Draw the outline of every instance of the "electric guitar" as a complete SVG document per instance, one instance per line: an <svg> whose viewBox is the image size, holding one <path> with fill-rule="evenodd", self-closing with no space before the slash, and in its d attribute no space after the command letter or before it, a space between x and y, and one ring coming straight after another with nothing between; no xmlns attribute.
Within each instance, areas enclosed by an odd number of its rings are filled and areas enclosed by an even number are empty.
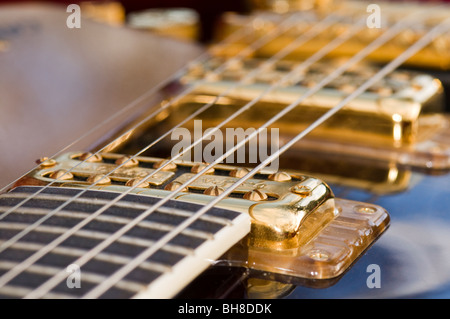
<svg viewBox="0 0 450 319"><path fill-rule="evenodd" d="M447 49L450 24L450 8L444 5L382 3L371 12L367 3L346 1L329 6L289 8L280 4L245 16L227 14L221 35L206 52L132 103L91 128L103 132L101 139L90 131L56 154L40 158L34 167L5 187L0 197L0 296L7 298L237 298L448 297L448 223L450 148L445 76L450 60ZM78 150L79 140L89 140L91 146Z"/></svg>

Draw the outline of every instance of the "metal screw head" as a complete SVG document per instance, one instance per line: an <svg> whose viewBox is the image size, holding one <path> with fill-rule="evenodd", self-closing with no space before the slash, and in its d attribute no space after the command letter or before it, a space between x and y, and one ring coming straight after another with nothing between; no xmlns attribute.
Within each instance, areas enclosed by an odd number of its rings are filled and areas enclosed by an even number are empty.
<svg viewBox="0 0 450 319"><path fill-rule="evenodd" d="M97 154L93 154L89 152L86 152L82 154L78 157L79 160L89 162L99 162L103 159L101 155L96 153Z"/></svg>
<svg viewBox="0 0 450 319"><path fill-rule="evenodd" d="M327 261L329 258L329 256L327 252L317 249L316 249L309 251L308 256L312 259L318 261Z"/></svg>
<svg viewBox="0 0 450 319"><path fill-rule="evenodd" d="M111 179L103 174L95 174L88 177L87 182L98 185L104 185L109 184L111 183Z"/></svg>
<svg viewBox="0 0 450 319"><path fill-rule="evenodd" d="M208 164L202 163L201 164L197 164L192 167L191 170L192 173L196 174L200 172L208 166ZM214 172L215 171L213 167L212 167L206 171L206 174L210 174Z"/></svg>
<svg viewBox="0 0 450 319"><path fill-rule="evenodd" d="M376 208L369 206L365 206L359 205L361 206L356 206L354 209L355 212L363 214L372 214L376 212L377 211Z"/></svg>
<svg viewBox="0 0 450 319"><path fill-rule="evenodd" d="M169 191L173 191L178 189L178 188L183 184L177 181L173 181L166 185L164 189ZM181 190L182 192L187 191L187 189L185 188Z"/></svg>
<svg viewBox="0 0 450 319"><path fill-rule="evenodd" d="M129 156L125 156L118 158L115 162L115 164L120 165L121 165L124 167L133 167L138 165L139 164L138 160L134 158L130 158Z"/></svg>
<svg viewBox="0 0 450 319"><path fill-rule="evenodd" d="M49 176L50 178L60 180L68 180L73 179L73 174L65 170L61 169L51 173Z"/></svg>
<svg viewBox="0 0 450 319"><path fill-rule="evenodd" d="M167 160L161 160L161 161L154 163L153 168L157 169L158 168L163 167L161 166L166 165L160 170L164 171L168 171L173 170L177 168L177 165L171 161Z"/></svg>
<svg viewBox="0 0 450 319"><path fill-rule="evenodd" d="M242 168L237 168L231 171L230 172L230 176L240 178L244 177L245 175L249 173L249 170L246 168L240 167Z"/></svg>
<svg viewBox="0 0 450 319"><path fill-rule="evenodd" d="M225 190L221 187L216 186L212 186L208 188L204 191L205 196L206 195L208 195L217 196L223 193L224 191Z"/></svg>
<svg viewBox="0 0 450 319"><path fill-rule="evenodd" d="M56 160L47 158L48 157L43 157L36 161L36 163L40 164L41 169L42 168L46 168L54 166L57 164Z"/></svg>
<svg viewBox="0 0 450 319"><path fill-rule="evenodd" d="M279 172L269 175L269 180L280 182L289 181L292 179L290 175L285 172Z"/></svg>
<svg viewBox="0 0 450 319"><path fill-rule="evenodd" d="M253 190L244 194L243 198L248 200L255 201L262 201L267 199L268 197L266 193L259 191L261 190L255 189L257 190Z"/></svg>
<svg viewBox="0 0 450 319"><path fill-rule="evenodd" d="M149 187L149 183L146 181L142 181L142 180L138 178L134 178L129 180L128 180L125 185L126 186L133 187L137 187L144 188Z"/></svg>
<svg viewBox="0 0 450 319"><path fill-rule="evenodd" d="M311 188L307 186L299 184L300 185L296 185L291 188L291 192L295 193L296 194L304 196L308 196L311 192Z"/></svg>

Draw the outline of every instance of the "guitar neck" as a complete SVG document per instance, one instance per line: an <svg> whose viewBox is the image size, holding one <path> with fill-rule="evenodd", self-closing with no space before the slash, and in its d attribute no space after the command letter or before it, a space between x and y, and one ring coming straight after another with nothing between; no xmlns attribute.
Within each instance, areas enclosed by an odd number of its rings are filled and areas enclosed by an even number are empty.
<svg viewBox="0 0 450 319"><path fill-rule="evenodd" d="M102 251L96 254L94 259L81 266L88 252L105 240L112 240L117 231L126 225L131 225L134 218L149 209L158 200L153 197L129 195L117 202L101 215L81 227L80 221L84 221L119 194L102 191L87 191L82 194L80 189L29 187L18 187L11 192L1 196L0 203L3 213L23 200L34 194L34 198L1 221L1 244L3 248L0 254L2 258L0 265L3 280L13 274L7 270L18 270L23 267L27 269L1 288L0 293L1 297L41 297L35 288L54 281L53 288L44 294L49 298L78 298L108 282L108 278L120 268L129 264L147 248L151 246L189 218L199 209L199 205L175 202L169 202L126 232ZM171 298L209 266L211 261L216 259L249 231L248 216L235 212L218 208L212 210L203 216L136 267L124 278L98 296L104 298ZM13 239L35 222L47 216L46 220L14 244L8 246L8 240ZM67 277L74 267L82 270L79 280L83 283L78 287L75 279L71 278L73 286ZM57 214L49 217L51 212L76 195L81 195ZM74 231L75 225L80 230Z"/></svg>

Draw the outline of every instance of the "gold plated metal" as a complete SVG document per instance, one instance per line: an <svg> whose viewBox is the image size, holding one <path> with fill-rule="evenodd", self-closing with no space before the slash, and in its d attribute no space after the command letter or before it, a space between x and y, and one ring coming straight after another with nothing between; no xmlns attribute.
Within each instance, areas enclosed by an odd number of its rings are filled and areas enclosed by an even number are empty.
<svg viewBox="0 0 450 319"><path fill-rule="evenodd" d="M204 191L205 196L206 195L208 195L217 196L224 192L224 189L220 187L216 186L212 186L208 188Z"/></svg>
<svg viewBox="0 0 450 319"><path fill-rule="evenodd" d="M191 171L192 173L196 174L200 172L208 166L208 164L202 163L198 164L194 164L196 165L192 166ZM210 174L214 172L214 168L210 168L205 172L206 174Z"/></svg>
<svg viewBox="0 0 450 319"><path fill-rule="evenodd" d="M246 267L274 274L305 278L324 279L340 275L389 225L389 216L381 207L336 198L328 185L319 179L292 171L277 172L264 169L252 178L248 179L235 188L231 194L220 201L216 206L251 215L251 232L222 259L217 262ZM112 173L108 179L106 169L113 170L119 164L109 164L126 157L119 154L107 153L101 154L102 162L82 162L76 152L60 156L55 159L58 164L54 167L37 169L28 176L21 185L29 183L31 178L42 183L53 181L48 176L72 169L73 175L72 180L61 180L57 185L68 187L88 187L116 192L129 192L142 195L163 198L184 184L189 184L173 198L179 201L206 205L232 185L239 181L238 172L249 172L248 168L243 168L222 164L215 165L215 169L208 174L200 175L190 183L186 183L197 173L192 173L192 169L206 164L183 161L174 161L177 168L173 171L159 171L159 179L151 178L146 183L144 173L149 174L155 170L146 168L160 164L163 159L141 156L137 158L138 166L126 167L118 174ZM84 181L82 174L90 174Z"/></svg>
<svg viewBox="0 0 450 319"><path fill-rule="evenodd" d="M100 154L100 161L84 161L79 158L84 153L70 153L59 156L55 160L55 165L48 167L42 167L42 169L34 172L32 177L42 182L52 182L55 184L65 183L68 178L63 177L63 180L55 180L50 176L54 176L59 170L70 171L70 179L74 179L78 184L85 185L89 185L94 183L98 184L102 179L98 176L109 174L113 169L117 169L108 176L112 183L122 185L133 179L141 179L145 177L156 170L148 167L140 167L137 160L133 160L132 165L125 165L120 168L118 163L123 163L129 158L124 156L115 154L108 153ZM146 181L152 185L161 185L175 174L170 171L159 171ZM151 166L158 161L162 159L152 159L147 164Z"/></svg>
<svg viewBox="0 0 450 319"><path fill-rule="evenodd" d="M36 161L40 166L42 168L51 167L55 165L56 165L56 161L54 159L50 159L46 157L43 157Z"/></svg>
<svg viewBox="0 0 450 319"><path fill-rule="evenodd" d="M92 175L87 178L87 182L90 183L100 185L104 185L109 184L111 183L111 179L103 174L95 174L93 175Z"/></svg>
<svg viewBox="0 0 450 319"><path fill-rule="evenodd" d="M70 180L73 179L73 174L63 169L59 169L49 174L49 178L54 179L66 180Z"/></svg>
<svg viewBox="0 0 450 319"><path fill-rule="evenodd" d="M351 39L328 54L329 57L345 57L352 56L368 45L377 37L390 28L394 22L399 20L412 12L420 12L429 9L437 4L421 2L411 3L406 6L400 3L390 2L383 2L379 6L383 20L379 28L364 28ZM334 5L327 8L342 18L339 23L308 42L308 45L299 46L288 55L286 59L303 59L318 51L329 42L354 24L355 15L361 16L367 13L367 18L371 14L367 12L369 3L365 1L354 0L354 1L346 0L342 1L334 1ZM428 17L400 33L390 42L368 55L368 59L380 63L387 63L395 58L427 32L432 26L437 24L449 16L450 9L439 5ZM273 13L266 12L255 12L251 15L227 14L224 19L224 30L222 30L220 39L237 30L251 26L254 33L260 36L268 31L259 25L269 25L283 18L283 14L287 13L290 8L296 8L301 1L274 1L274 3L284 3L282 11L272 8ZM431 43L407 61L407 65L416 67L433 68L446 70L450 68L450 38L447 33L438 37ZM266 58L272 56L297 38L304 30L292 28L255 52L252 56ZM298 18L299 22L307 29L317 24L322 17L319 10L316 18L311 18L311 14L305 13ZM246 41L235 42L229 50L222 48L212 50L213 53L228 56L248 45Z"/></svg>
<svg viewBox="0 0 450 319"><path fill-rule="evenodd" d="M268 198L267 194L257 189L248 192L244 194L243 198L246 199L253 201L262 201L267 199Z"/></svg>
<svg viewBox="0 0 450 319"><path fill-rule="evenodd" d="M102 158L100 154L94 154L90 152L86 152L82 154L77 158L82 161L93 162L99 162L103 159Z"/></svg>
<svg viewBox="0 0 450 319"><path fill-rule="evenodd" d="M450 126L450 117L444 113L444 98L442 84L437 78L421 72L402 70L396 70L350 102L337 114L317 128L288 151L291 152L296 150L376 160L429 169L450 169L450 142L447 131ZM171 127L206 103L215 102L216 106L204 112L198 117L204 129L213 128L220 124L226 116L258 98L256 105L231 121L228 126L246 129L259 127L283 109L305 96L312 85L319 83L333 70L345 63L346 59L332 59L316 63L306 69L301 77L287 77L288 73L300 65L301 60L289 60L273 64L272 71L280 74L277 78L285 77L284 84L267 92L270 83L262 82L256 77L252 83L235 87L236 83L220 77L214 82L201 84L197 81L203 77L197 68L196 75L188 73L184 79L185 83L197 83L198 87L193 93L180 100L173 108L177 109L161 125ZM306 98L293 110L274 124L280 130L280 138L288 140L299 133L376 73L379 67L369 63L361 63L354 66L327 84L315 94ZM249 74L253 67L258 67L265 62L259 59L243 60L243 68L239 73ZM218 58L203 65L203 75L216 64L221 64L222 59ZM227 97L216 100L223 92L227 92ZM186 124L187 129L194 130L193 124Z"/></svg>
<svg viewBox="0 0 450 319"><path fill-rule="evenodd" d="M174 181L169 183L165 186L164 190L171 191L173 191L179 189L181 186L183 184L177 181ZM185 188L181 191L187 191L187 189Z"/></svg>
<svg viewBox="0 0 450 319"><path fill-rule="evenodd" d="M272 174L268 176L269 180L278 181L278 182L285 181L289 181L291 180L291 176L285 172L278 172L273 174Z"/></svg>
<svg viewBox="0 0 450 319"><path fill-rule="evenodd" d="M162 160L156 163L152 166L156 169L161 167L163 169L161 170L168 171L173 170L177 167L175 163L171 162L168 160Z"/></svg>
<svg viewBox="0 0 450 319"><path fill-rule="evenodd" d="M373 205L363 205L366 209L354 209L361 206L358 203L341 199L335 199L336 216L328 223L308 242L296 249L291 250L292 254L284 253L275 254L268 250L250 246L244 241L239 245L235 245L223 258L222 262L228 265L233 265L267 272L266 279L277 279L277 275L287 276L289 282L293 282L292 277L307 279L332 279L340 277L355 258L371 244L386 228L389 222L389 216L383 208ZM367 214L366 208L371 212Z"/></svg>
<svg viewBox="0 0 450 319"><path fill-rule="evenodd" d="M240 178L244 176L249 173L249 171L248 169L243 167L240 167L235 169L230 172L230 176Z"/></svg>
<svg viewBox="0 0 450 319"><path fill-rule="evenodd" d="M118 158L115 162L115 164L124 166L125 167L133 167L138 165L138 160L134 158L131 158L127 156L125 156Z"/></svg>

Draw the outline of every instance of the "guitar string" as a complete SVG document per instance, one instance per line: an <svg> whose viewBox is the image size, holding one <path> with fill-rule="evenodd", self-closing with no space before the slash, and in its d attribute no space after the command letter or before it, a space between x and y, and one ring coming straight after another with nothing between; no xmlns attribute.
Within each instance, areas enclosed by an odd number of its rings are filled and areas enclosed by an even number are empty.
<svg viewBox="0 0 450 319"><path fill-rule="evenodd" d="M200 174L201 174L201 173L200 172Z"/></svg>
<svg viewBox="0 0 450 319"><path fill-rule="evenodd" d="M130 262L123 266L107 279L87 293L82 298L86 299L97 298L99 297L155 253L170 242L174 238L204 214L227 196L236 188L271 162L308 134L335 114L349 102L364 92L378 81L382 79L401 65L420 50L430 43L436 36L444 32L448 32L450 28L450 19L447 19L427 33L395 59L384 67L371 78L331 109L283 146L276 152L269 157L228 188L221 194L179 225L154 244L146 249L142 252Z"/></svg>
<svg viewBox="0 0 450 319"><path fill-rule="evenodd" d="M91 135L96 131L102 128L119 116L127 112L129 112L135 107L152 96L167 85L179 79L189 68L192 65L204 62L209 57L210 53L206 51L192 61L187 64L170 76L145 92L140 96L126 105L111 116L93 127L76 139L49 157L50 158L56 157ZM234 32L224 39L220 45L225 45L237 41L241 38L245 37L251 30L249 22L247 26L243 25L244 32ZM0 190L0 194L6 191L21 179L40 167L40 165L37 165L14 180L5 185Z"/></svg>
<svg viewBox="0 0 450 319"><path fill-rule="evenodd" d="M38 195L47 188L62 180L64 176L70 173L79 166L87 162L91 158L97 155L105 149L113 144L114 142L130 133L138 127L154 117L162 111L174 104L175 102L191 92L202 83L199 82L194 85L189 87L185 90L174 97L171 101L166 103L160 108L144 118L113 141L108 144L78 163L73 167L68 170L61 176L53 180L35 193L29 196L17 204L0 215L0 220L4 218L31 199ZM227 61L225 64L221 65L211 73L218 75L226 69L226 67L244 58L251 51L248 47L254 47L255 50L266 43L259 38L253 43L246 47L236 56L232 59ZM276 30L283 32L285 27L289 26L289 23L294 22L289 19L286 19L280 24ZM272 32L267 34L263 37L267 42L271 41L271 38L278 36L277 32ZM114 169L114 171L125 165L129 161L133 159L131 158L126 161ZM4 245L3 243L0 248Z"/></svg>
<svg viewBox="0 0 450 319"><path fill-rule="evenodd" d="M98 211L96 213L92 215L84 221L82 222L86 223L93 219L93 218L101 213L102 212ZM63 235L62 237L58 238L58 242L62 242L63 239L64 241L64 237L71 233L70 231ZM53 215L53 212L50 213L45 216L49 216ZM84 226L79 224L77 228L82 228L80 227ZM12 243L13 244L10 239L9 243L9 247ZM15 268L16 270L17 271L19 267L19 266ZM339 44L337 40L335 45ZM59 210L60 208L61 207L57 208ZM356 32L356 30L353 31ZM152 172L155 173L157 172ZM57 243L56 245L58 245ZM47 248L48 250L48 247ZM42 254L42 251L41 252ZM35 257L36 259L36 256Z"/></svg>
<svg viewBox="0 0 450 319"><path fill-rule="evenodd" d="M6 249L16 242L39 225L62 209L63 207L67 206L70 202L79 197L86 191L90 189L98 183L94 183L88 187L79 194L73 197L69 200L64 203L56 209L43 217L17 234L8 240L3 243L0 247L0 252ZM111 174L121 166L118 166L113 170L106 175L107 177ZM323 23L327 22L328 24L328 19L324 19ZM315 34L310 34L311 37ZM122 164L124 166L126 162ZM136 156L135 154L132 158Z"/></svg>
<svg viewBox="0 0 450 319"><path fill-rule="evenodd" d="M3 250L11 246L12 244L25 235L35 227L53 215L53 213L50 213L40 220L29 227L12 238L6 242L3 243L1 247ZM313 35L312 33L311 37ZM53 212L56 213L56 212L57 211ZM17 205L18 206L21 204Z"/></svg>

